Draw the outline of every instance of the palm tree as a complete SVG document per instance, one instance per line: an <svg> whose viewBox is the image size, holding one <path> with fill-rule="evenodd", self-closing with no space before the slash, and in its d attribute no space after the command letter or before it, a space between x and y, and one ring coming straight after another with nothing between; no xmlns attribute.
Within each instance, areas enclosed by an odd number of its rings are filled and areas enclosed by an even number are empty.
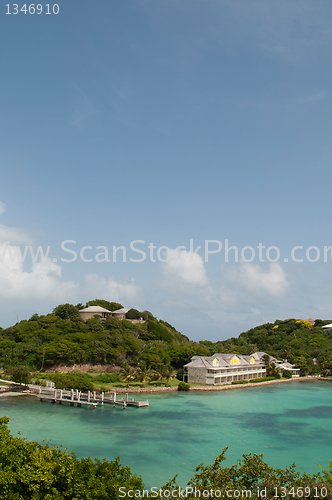
<svg viewBox="0 0 332 500"><path fill-rule="evenodd" d="M172 365L168 365L166 371L166 386L169 386L169 383L172 376L173 370L171 366Z"/></svg>
<svg viewBox="0 0 332 500"><path fill-rule="evenodd" d="M270 356L268 354L264 354L261 359L262 359L262 363L263 362L266 369L266 374L268 377L271 370L272 366L271 368Z"/></svg>
<svg viewBox="0 0 332 500"><path fill-rule="evenodd" d="M141 380L142 387L145 387L146 380L149 376L151 370L150 369L143 360L138 365L138 367L135 373L136 377L140 382Z"/></svg>
<svg viewBox="0 0 332 500"><path fill-rule="evenodd" d="M156 381L160 380L160 373L156 370L150 368L149 371L148 377L150 384L151 382L152 381Z"/></svg>
<svg viewBox="0 0 332 500"><path fill-rule="evenodd" d="M130 380L134 379L134 375L132 374L130 366L128 364L124 364L118 376L118 377L120 381L128 382L127 383L127 388L129 388L129 386Z"/></svg>

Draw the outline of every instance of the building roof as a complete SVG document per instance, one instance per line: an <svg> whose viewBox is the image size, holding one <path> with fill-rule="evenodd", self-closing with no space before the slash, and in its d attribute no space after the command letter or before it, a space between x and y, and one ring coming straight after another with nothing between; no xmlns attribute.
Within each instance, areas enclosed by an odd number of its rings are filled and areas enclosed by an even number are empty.
<svg viewBox="0 0 332 500"><path fill-rule="evenodd" d="M187 364L183 366L188 367L188 366L192 367L200 367L211 368L212 366L208 360L209 358L201 356L194 356L190 362Z"/></svg>
<svg viewBox="0 0 332 500"><path fill-rule="evenodd" d="M112 311L112 314L117 313L127 314L129 310L129 309L122 308L114 311Z"/></svg>
<svg viewBox="0 0 332 500"><path fill-rule="evenodd" d="M256 360L260 360L264 355L267 355L267 353L263 352L256 352L253 354L252 355Z"/></svg>
<svg viewBox="0 0 332 500"><path fill-rule="evenodd" d="M280 368L290 370L299 370L301 369L295 368L295 365L291 364L287 361L283 363L278 366L278 368Z"/></svg>
<svg viewBox="0 0 332 500"><path fill-rule="evenodd" d="M306 319L305 321L309 322L311 326L314 326L315 324L315 320L311 318Z"/></svg>
<svg viewBox="0 0 332 500"><path fill-rule="evenodd" d="M332 328L332 323L322 326L323 330L325 328L331 329L329 328Z"/></svg>
<svg viewBox="0 0 332 500"><path fill-rule="evenodd" d="M99 313L105 312L110 313L112 312L102 307L98 306L88 306L87 308L83 309L82 308L79 312Z"/></svg>
<svg viewBox="0 0 332 500"><path fill-rule="evenodd" d="M186 367L190 366L191 367L204 367L210 369L217 369L221 367L228 367L232 366L229 361L233 358L236 357L240 360L239 365L242 366L247 366L251 364L249 359L253 358L255 359L255 364L260 364L261 362L259 357L254 357L254 355L246 356L235 354L223 354L215 353L212 357L202 356L193 356L188 364L184 365ZM218 358L218 365L213 365L213 361ZM258 354L263 354L261 353L255 353Z"/></svg>

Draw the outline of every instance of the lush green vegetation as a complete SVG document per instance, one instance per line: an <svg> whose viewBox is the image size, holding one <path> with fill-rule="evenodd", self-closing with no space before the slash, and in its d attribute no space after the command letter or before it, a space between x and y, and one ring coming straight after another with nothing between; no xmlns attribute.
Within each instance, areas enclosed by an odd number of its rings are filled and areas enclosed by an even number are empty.
<svg viewBox="0 0 332 500"><path fill-rule="evenodd" d="M44 316L33 315L29 320L24 320L9 328L0 330L0 367L7 369L13 367L26 366L31 370L41 370L68 365L88 363L106 365L122 369L123 381L130 383L140 380L142 386L165 379L166 383L170 382L172 370L178 370L178 377L181 381L181 368L195 355L209 356L216 352L224 353L250 354L256 351L263 351L279 359L286 359L301 369L301 375L319 373L325 376L332 374L332 332L326 332L320 327L331 321L316 320L314 328L306 321L292 319L261 325L240 334L238 338L232 338L214 343L210 341L193 342L165 321L159 320L147 311L141 312L131 308L127 315L129 319L145 318L145 323L134 324L128 319L121 320L114 318L110 318L103 322L98 316L85 322L79 317L79 309L89 305L98 305L113 311L123 307L119 303L96 299L84 304L62 304L56 307L51 314ZM279 377L272 364L268 369L268 376ZM112 379L98 380L103 384L115 383L114 375Z"/></svg>
<svg viewBox="0 0 332 500"><path fill-rule="evenodd" d="M264 462L263 455L251 454L246 454L234 465L224 468L221 463L226 459L225 455L227 448L225 448L212 465L208 466L201 465L196 468L196 473L188 485L192 488L187 497L191 500L197 498L194 491L220 491L219 498L250 498L254 499L263 498L271 499L279 497L288 500L307 498L311 500L318 497L331 499L332 485L332 462L329 471L322 470L322 473L311 476L307 474L301 474L295 470L294 464L284 469L274 468ZM170 486L175 487L174 481Z"/></svg>
<svg viewBox="0 0 332 500"><path fill-rule="evenodd" d="M287 359L290 363L294 364L301 369L301 375L320 373L325 376L332 374L332 331L326 333L321 327L326 324L331 323L331 320L315 320L315 327L311 327L309 323L305 321L293 319L282 321L277 320L275 323L268 323L258 326L240 334L238 338L231 338L224 341L213 343L209 341L199 341L200 344L212 352L227 353L246 354L247 355L258 351L267 353L272 356L282 360Z"/></svg>
<svg viewBox="0 0 332 500"><path fill-rule="evenodd" d="M140 313L134 309L130 310L129 316L146 318L146 322L142 324L134 324L127 319L121 320L112 317L103 322L98 316L85 322L79 317L79 308L86 307L81 304L74 306L70 304L63 304L56 307L51 314L44 316L33 315L29 320L24 320L9 328L0 330L0 365L4 370L14 366L26 366L31 370L41 370L62 365L82 364L86 363L108 365L123 367L139 368L144 382L144 372L150 370L157 371L167 378L169 369L178 369L188 362L193 355L210 355L210 350L201 345L191 341L166 322L157 319L147 311ZM98 305L113 310L121 308L121 304L97 299L85 305Z"/></svg>
<svg viewBox="0 0 332 500"><path fill-rule="evenodd" d="M258 378L252 379L251 378L250 383L257 383L271 381L276 379L276 377L260 377L262 378ZM280 377L281 376L277 377L280 378Z"/></svg>
<svg viewBox="0 0 332 500"><path fill-rule="evenodd" d="M122 467L118 457L113 462L88 458L78 459L74 453L69 453L64 449L34 442L28 442L24 438L12 436L7 426L9 419L3 416L0 420L0 500L116 500L123 497L124 492L132 491L130 496L134 498L142 497L144 486L141 478L132 473L129 467ZM235 464L225 468L222 463L226 459L225 455L227 447L210 466L199 465L193 477L189 482L186 497L191 500L198 497L195 491L219 491L218 495L209 497L229 497L229 491L238 492L235 497L231 492L231 498L257 498L257 491L264 492L260 497L267 498L275 498L276 492L275 488L278 487L278 494L287 500L302 498L331 498L332 488L332 473L331 469L312 476L296 472L294 465L283 469L274 468L263 461L263 455L250 454L245 456ZM164 492L178 490L175 478L161 488L162 492L158 494L158 498L165 498ZM251 491L252 495L240 493L245 490ZM281 487L289 493L285 494Z"/></svg>
<svg viewBox="0 0 332 500"><path fill-rule="evenodd" d="M178 386L178 390L181 391L189 391L190 387L190 384L186 383L181 381L182 382L179 382Z"/></svg>
<svg viewBox="0 0 332 500"><path fill-rule="evenodd" d="M121 466L119 459L109 462L90 458L78 459L74 453L68 453L63 449L35 442L28 442L20 437L16 438L11 435L7 426L9 419L4 416L0 421L0 500L63 500L67 499L78 500L96 500L117 499L119 495L119 487L123 486L129 489L142 489L143 485L141 478L131 473L130 468Z"/></svg>

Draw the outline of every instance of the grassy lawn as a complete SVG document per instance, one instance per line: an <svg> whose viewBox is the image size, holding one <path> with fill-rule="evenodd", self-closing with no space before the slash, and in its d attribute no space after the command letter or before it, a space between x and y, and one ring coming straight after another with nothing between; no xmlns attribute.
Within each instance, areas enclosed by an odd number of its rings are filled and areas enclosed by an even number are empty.
<svg viewBox="0 0 332 500"><path fill-rule="evenodd" d="M97 382L93 382L95 388L103 388L108 391L113 389L120 388L127 388L127 382L122 382L118 381L113 383L104 383L95 381ZM147 388L161 387L165 387L166 379L163 379L162 386L159 381L150 383L146 382L144 387ZM142 388L142 383L137 381L133 381L129 383L129 388ZM180 381L176 379L174 379L169 381L169 387L177 387L179 382Z"/></svg>

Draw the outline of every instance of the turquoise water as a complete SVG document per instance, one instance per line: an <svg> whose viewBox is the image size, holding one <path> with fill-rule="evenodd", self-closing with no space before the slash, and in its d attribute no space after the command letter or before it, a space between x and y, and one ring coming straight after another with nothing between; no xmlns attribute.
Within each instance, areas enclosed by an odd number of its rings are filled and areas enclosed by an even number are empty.
<svg viewBox="0 0 332 500"><path fill-rule="evenodd" d="M29 440L48 440L51 444L64 445L70 450L74 450L79 457L91 456L111 460L120 454L122 464L130 466L133 471L143 476L146 487L161 486L176 474L182 487L193 474L193 470L200 462L211 463L224 447L229 446L224 464L229 466L245 453L263 453L266 461L275 467L283 467L295 462L299 471L311 473L318 472L317 464L327 467L332 457L332 382L292 382L291 383L207 393L200 392L157 394L149 395L150 408L114 408L110 405L93 409L50 404L29 396L0 398L0 414L11 418L9 426L14 436L19 431Z"/></svg>

